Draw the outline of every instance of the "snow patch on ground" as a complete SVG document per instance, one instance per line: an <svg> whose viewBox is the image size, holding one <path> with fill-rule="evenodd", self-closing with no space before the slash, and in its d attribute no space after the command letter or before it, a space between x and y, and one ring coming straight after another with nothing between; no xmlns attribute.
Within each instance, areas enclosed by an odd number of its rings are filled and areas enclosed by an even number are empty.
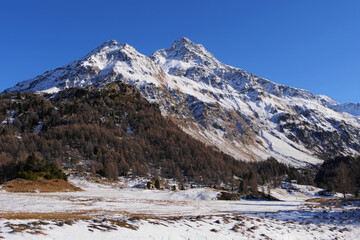
<svg viewBox="0 0 360 240"><path fill-rule="evenodd" d="M310 186L282 183L279 188L271 189L271 195L275 196L282 201L259 201L255 200L225 201L213 201L220 192L206 188L196 188L183 191L151 190L132 188L143 181L122 178L119 182L91 182L83 178L70 177L71 182L85 191L79 192L55 193L9 193L4 191L0 191L0 236L6 239L179 239L329 239L360 239L360 201L339 205L321 205L317 202L307 202L306 200L317 197L317 192L321 189ZM74 218L61 220L54 217L43 220L36 220L36 216L47 214L74 214ZM34 214L34 219L22 220L6 217L10 214ZM80 215L85 218L75 218Z"/></svg>

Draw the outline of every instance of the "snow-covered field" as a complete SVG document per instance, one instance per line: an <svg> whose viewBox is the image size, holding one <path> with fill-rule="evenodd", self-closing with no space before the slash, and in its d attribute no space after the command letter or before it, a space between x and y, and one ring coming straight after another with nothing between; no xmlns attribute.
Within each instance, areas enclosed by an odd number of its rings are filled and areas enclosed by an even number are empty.
<svg viewBox="0 0 360 240"><path fill-rule="evenodd" d="M293 185L296 190L277 189L271 190L271 194L282 201L257 201L253 200L227 201L221 201L215 200L219 192L205 188L190 189L183 191L151 190L131 188L137 183L123 179L121 183L101 183L91 182L78 178L71 178L70 181L85 190L81 192L49 193L9 193L4 191L0 191L0 238L9 239L337 239L360 239L360 202L342 203L338 201L333 203L329 202L323 203L305 201L315 197L319 189L309 186Z"/></svg>

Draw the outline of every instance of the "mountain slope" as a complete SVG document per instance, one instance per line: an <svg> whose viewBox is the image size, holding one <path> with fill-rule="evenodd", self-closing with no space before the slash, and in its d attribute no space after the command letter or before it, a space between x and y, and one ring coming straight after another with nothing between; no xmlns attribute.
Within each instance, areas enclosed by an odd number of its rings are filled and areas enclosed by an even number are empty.
<svg viewBox="0 0 360 240"><path fill-rule="evenodd" d="M67 89L50 98L31 93L9 94L0 96L0 156L0 184L3 176L11 177L16 175L15 163L24 161L31 152L41 154L44 159L62 164L80 171L97 171L110 178L115 178L119 176L157 176L156 170L161 177L175 178L179 181L195 182L207 185L211 184L230 183L234 175L240 177L249 176L250 171L256 171L247 163L238 161L229 156L203 144L185 133L173 123L161 115L158 106L150 103L144 99L135 87L118 82L114 82L101 89L75 88ZM6 120L6 114L11 112L13 120ZM255 182L255 174L251 174Z"/></svg>
<svg viewBox="0 0 360 240"><path fill-rule="evenodd" d="M4 93L8 93L16 91L30 91L28 92L38 91L53 92L73 87L98 86L105 84L110 81L122 80L133 85L148 84L152 83L156 85L160 84L162 76L164 73L160 67L156 65L144 55L138 53L134 48L127 44L121 44L114 40L111 40L104 43L81 59L72 62L62 67L47 72L34 78L17 84L15 87L5 90ZM146 82L144 80L145 76Z"/></svg>
<svg viewBox="0 0 360 240"><path fill-rule="evenodd" d="M179 38L170 48L157 51L149 57L143 55L127 44L121 44L113 40L104 43L84 57L65 66L45 73L6 90L5 93L17 91L39 91L52 92L75 86L79 87L92 86L100 88L113 81L121 81L136 86L147 100L159 104L162 113L188 133L205 143L214 146L238 159L250 160L262 160L272 156L281 161L297 166L322 163L322 159L341 154L352 155L360 153L360 118L344 112L350 108L340 108L340 104L328 97L315 95L305 90L284 86L256 76L241 69L225 65L219 61L201 45L195 44L186 38Z"/></svg>
<svg viewBox="0 0 360 240"><path fill-rule="evenodd" d="M316 96L307 91L277 84L270 81L253 75L244 71L221 63L210 54L201 45L197 45L185 38L176 41L171 48L157 51L150 57L170 74L179 77L189 79L211 89L208 93L212 95L213 99L229 112L233 111L239 114L244 123L240 127L247 126L251 133L255 133L259 149L269 152L277 158L298 164L298 160L315 163L317 158L326 158L335 153L352 154L359 151L358 134L355 130L359 128L359 120L351 116L346 116L328 108L329 105L337 105L335 101L324 96ZM206 117L213 124L208 124L207 129L214 131L213 126L225 126L217 123L218 116ZM235 144L245 141L238 136L233 131L232 135L238 140ZM240 134L254 137L238 128ZM356 135L351 137L349 133Z"/></svg>

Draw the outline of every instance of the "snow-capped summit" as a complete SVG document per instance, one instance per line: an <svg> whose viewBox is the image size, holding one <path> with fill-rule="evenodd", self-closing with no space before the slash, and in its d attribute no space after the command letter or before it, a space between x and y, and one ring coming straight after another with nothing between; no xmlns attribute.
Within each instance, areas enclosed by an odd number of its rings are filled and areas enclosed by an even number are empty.
<svg viewBox="0 0 360 240"><path fill-rule="evenodd" d="M125 44L123 43L119 43L118 41L114 40L110 40L106 41L100 45L84 57L85 58L89 57L94 54L101 51L107 50L109 51L114 50L118 50L124 47Z"/></svg>
<svg viewBox="0 0 360 240"><path fill-rule="evenodd" d="M190 67L190 66L194 67L199 66L201 67L206 66L214 68L217 68L223 65L225 65L220 62L209 52L200 44L196 44L187 38L183 37L176 40L170 48L166 49L162 49L157 51L150 56L156 63L160 64L165 67L171 68L175 66L181 62L183 63L183 67Z"/></svg>
<svg viewBox="0 0 360 240"><path fill-rule="evenodd" d="M325 159L339 154L350 155L360 154L360 118L353 115L360 113L359 105L341 105L329 97L313 94L308 91L278 84L245 71L220 62L200 44L196 44L184 37L175 41L169 48L158 50L149 57L138 52L132 46L112 40L105 42L85 56L62 67L44 73L32 79L20 83L4 92L27 91L55 92L66 88L91 86L101 88L114 81L121 81L136 86L149 101L158 103L163 114L180 126L184 131L208 145L212 145L238 159L249 160L262 160L272 156L281 161L297 166L320 163Z"/></svg>
<svg viewBox="0 0 360 240"><path fill-rule="evenodd" d="M115 80L123 80L128 83L133 84L144 81L144 76L147 76L146 81L159 86L159 81L153 75L162 75L163 71L161 67L157 66L150 58L137 52L135 48L125 43L120 43L115 40L111 40L105 42L83 57L66 65L44 73L32 79L19 83L13 87L5 90L4 93L19 91L27 91L32 92L36 91L45 92L55 92L67 88L73 87L96 86L101 86Z"/></svg>
<svg viewBox="0 0 360 240"><path fill-rule="evenodd" d="M205 49L203 45L194 43L190 40L188 38L182 37L174 42L170 49L165 50L167 54L167 58L174 58L179 57L181 61L188 62L190 61L203 60L198 62L198 64L206 64L206 62L201 62L204 60L216 60L214 56L209 52Z"/></svg>

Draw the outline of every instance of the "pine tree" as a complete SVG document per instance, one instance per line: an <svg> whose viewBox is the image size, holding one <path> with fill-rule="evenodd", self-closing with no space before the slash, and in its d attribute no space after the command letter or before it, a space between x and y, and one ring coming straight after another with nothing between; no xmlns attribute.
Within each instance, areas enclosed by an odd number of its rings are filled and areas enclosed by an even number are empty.
<svg viewBox="0 0 360 240"><path fill-rule="evenodd" d="M352 188L352 185L350 175L350 171L347 166L344 162L340 162L339 166L336 170L336 175L337 177L336 182L338 186L338 187L343 195L344 199L346 197L346 193L350 193Z"/></svg>
<svg viewBox="0 0 360 240"><path fill-rule="evenodd" d="M156 189L160 189L160 183L159 179L156 179L155 182L155 187Z"/></svg>

